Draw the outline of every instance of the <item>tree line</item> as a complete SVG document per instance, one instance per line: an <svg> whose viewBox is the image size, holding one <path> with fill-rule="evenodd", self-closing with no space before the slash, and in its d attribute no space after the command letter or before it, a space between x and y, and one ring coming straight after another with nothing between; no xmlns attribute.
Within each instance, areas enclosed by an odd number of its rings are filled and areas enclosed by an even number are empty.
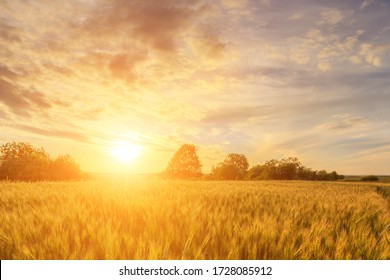
<svg viewBox="0 0 390 280"><path fill-rule="evenodd" d="M0 146L0 180L25 181L43 181L48 180L52 181L73 180L77 180L85 178L85 174L81 171L80 167L70 155L60 155L55 158L51 158L49 154L42 148L37 148L26 142L10 142Z"/></svg>
<svg viewBox="0 0 390 280"><path fill-rule="evenodd" d="M261 165L256 165L250 168L246 155L233 153L227 155L225 160L212 167L211 174L202 174L201 169L201 163L198 156L196 147L192 144L183 144L176 152L169 163L167 168L163 173L163 178L176 179L199 179L224 180L301 180L334 181L345 178L343 175L339 175L336 171L328 172L325 170L316 171L306 167L295 157L279 160L274 159L267 161Z"/></svg>

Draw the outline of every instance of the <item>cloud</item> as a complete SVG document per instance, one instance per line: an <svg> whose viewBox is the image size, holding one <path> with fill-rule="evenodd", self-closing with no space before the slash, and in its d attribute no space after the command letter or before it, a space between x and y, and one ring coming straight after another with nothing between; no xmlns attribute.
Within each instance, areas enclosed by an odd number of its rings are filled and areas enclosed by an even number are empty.
<svg viewBox="0 0 390 280"><path fill-rule="evenodd" d="M0 64L0 77L5 79L10 80L17 79L21 74L16 72L6 65L4 64Z"/></svg>
<svg viewBox="0 0 390 280"><path fill-rule="evenodd" d="M48 63L43 64L44 68L46 68L46 70L50 70L55 72L61 75L70 77L71 75L72 77L73 73L71 69L60 65L58 65L52 62Z"/></svg>
<svg viewBox="0 0 390 280"><path fill-rule="evenodd" d="M363 10L372 5L375 1L376 0L364 0L361 5L360 8L360 10Z"/></svg>
<svg viewBox="0 0 390 280"><path fill-rule="evenodd" d="M367 63L380 68L381 64L382 56L390 51L390 44L375 46L371 44L367 43L364 43L360 45L360 47L359 54L360 58L355 56L353 59L353 62L358 63L364 61Z"/></svg>
<svg viewBox="0 0 390 280"><path fill-rule="evenodd" d="M7 106L14 112L20 115L27 116L29 115L27 111L29 109L30 109L31 104L24 98L19 94L17 92L13 84L10 83L2 79L0 79L0 101Z"/></svg>
<svg viewBox="0 0 390 280"><path fill-rule="evenodd" d="M138 53L123 53L115 55L110 61L108 66L110 71L113 76L127 80L134 80L138 76L135 71L136 71L136 66L141 62L146 60L147 56L146 52L140 52Z"/></svg>
<svg viewBox="0 0 390 280"><path fill-rule="evenodd" d="M46 99L45 95L39 92L35 91L30 91L18 88L13 84L3 79L0 79L0 101L7 106L11 110L17 114L23 116L30 116L31 111L38 111L48 109L52 107L52 106Z"/></svg>
<svg viewBox="0 0 390 280"><path fill-rule="evenodd" d="M235 21L239 20L242 17L248 16L250 15L249 2L248 0L221 0L221 2L222 6L226 9L226 13Z"/></svg>
<svg viewBox="0 0 390 280"><path fill-rule="evenodd" d="M209 65L215 66L223 59L228 52L227 43L223 42L220 37L217 30L214 28L206 25L198 28L194 33L195 33L190 43L194 54L198 59L201 59L200 63L204 66Z"/></svg>
<svg viewBox="0 0 390 280"><path fill-rule="evenodd" d="M332 117L333 118L319 125L314 128L316 130L326 131L330 131L343 130L344 132L351 129L359 129L366 128L366 126L371 122L367 118L359 116L351 116L347 114L345 115L336 115Z"/></svg>
<svg viewBox="0 0 390 280"><path fill-rule="evenodd" d="M298 157L304 162L308 162L308 165L316 169L334 169L336 161L339 167L337 171L348 174L353 174L356 166L351 167L349 163L352 162L356 163L360 161L362 156L368 152L372 156L378 156L383 148L389 145L386 135L389 128L383 122L363 116L347 114L339 114L318 122L311 127L309 126L298 131L288 129L275 135L266 141L263 140L263 145L267 147L266 150L272 150L284 157L293 155ZM316 159L321 158L320 162ZM373 151L377 148L379 150Z"/></svg>
<svg viewBox="0 0 390 280"><path fill-rule="evenodd" d="M225 7L234 9L235 8L245 8L247 5L247 0L221 0L222 3Z"/></svg>
<svg viewBox="0 0 390 280"><path fill-rule="evenodd" d="M259 118L263 118L267 116L273 108L266 106L236 106L232 108L222 108L219 110L213 112L209 112L202 120L203 123L208 124L215 124L213 125L222 124L233 124L238 122L251 121L259 120Z"/></svg>
<svg viewBox="0 0 390 280"><path fill-rule="evenodd" d="M304 16L305 15L301 12L296 12L298 13L295 13L288 18L290 20L301 20Z"/></svg>
<svg viewBox="0 0 390 280"><path fill-rule="evenodd" d="M17 33L17 28L5 22L3 22L0 18L0 42L3 41L7 42L8 43L17 42L21 42L21 40L18 34Z"/></svg>
<svg viewBox="0 0 390 280"><path fill-rule="evenodd" d="M51 137L62 138L68 139L75 140L79 142L90 142L89 137L82 133L78 133L73 131L65 131L53 129L48 129L38 128L33 126L18 124L10 126L12 127L23 131L33 132L32 133Z"/></svg>
<svg viewBox="0 0 390 280"><path fill-rule="evenodd" d="M340 24L346 17L347 15L348 14L337 9L326 9L320 13L321 19L316 23L319 25L323 25L334 26Z"/></svg>
<svg viewBox="0 0 390 280"><path fill-rule="evenodd" d="M375 46L371 44L365 43L359 44L365 30L358 30L353 34L341 37L334 33L325 32L319 29L310 29L305 36L299 37L292 37L288 39L288 43L290 44L289 55L290 60L299 65L305 65L311 67L315 65L319 70L326 71L331 70L334 64L342 62L350 62L354 64L365 63L373 65L378 67L381 66L381 59L389 50L389 45L379 45Z"/></svg>
<svg viewBox="0 0 390 280"><path fill-rule="evenodd" d="M149 0L143 1L131 1L117 0L106 2L98 2L88 18L82 23L81 27L93 36L99 35L104 36L108 35L109 37L120 34L129 36L134 40L152 48L154 50L162 52L173 52L177 50L177 41L181 36L183 31L195 22L195 19L207 9L207 5L199 5L199 1L194 1L189 5L184 5L183 2L176 0L171 0L159 2Z"/></svg>

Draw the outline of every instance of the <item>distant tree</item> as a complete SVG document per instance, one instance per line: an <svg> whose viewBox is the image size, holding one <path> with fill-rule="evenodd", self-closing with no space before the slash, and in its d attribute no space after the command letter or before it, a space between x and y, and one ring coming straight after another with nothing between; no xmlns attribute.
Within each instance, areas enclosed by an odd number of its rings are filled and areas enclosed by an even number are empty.
<svg viewBox="0 0 390 280"><path fill-rule="evenodd" d="M325 170L317 171L313 170L302 165L302 163L295 157L290 157L290 158L279 160L274 159L266 161L264 165L257 165L253 167L248 171L247 178L250 180L311 180L334 181L340 179L344 179L344 175L340 175L335 171L329 173Z"/></svg>
<svg viewBox="0 0 390 280"><path fill-rule="evenodd" d="M296 178L299 180L316 180L316 176L317 172L316 171L311 169L304 166L300 166L297 170L297 174Z"/></svg>
<svg viewBox="0 0 390 280"><path fill-rule="evenodd" d="M235 180L239 178L240 176L239 170L238 169L235 165L229 164L223 164L221 163L212 169L213 178L223 180Z"/></svg>
<svg viewBox="0 0 390 280"><path fill-rule="evenodd" d="M370 176L365 176L360 179L363 181L379 181L379 177L374 175L368 175Z"/></svg>
<svg viewBox="0 0 390 280"><path fill-rule="evenodd" d="M316 180L321 181L328 181L329 179L329 178L328 174L326 170L319 170L321 171L317 171L316 176Z"/></svg>
<svg viewBox="0 0 390 280"><path fill-rule="evenodd" d="M0 147L0 178L5 179L27 181L37 181L46 179L48 167L50 162L50 158L43 148L34 148L31 144L24 142L11 142L5 144Z"/></svg>
<svg viewBox="0 0 390 280"><path fill-rule="evenodd" d="M290 157L287 159L282 159L279 163L279 173L280 179L285 180L291 180L296 179L297 175L297 172L302 165L298 160L296 157Z"/></svg>
<svg viewBox="0 0 390 280"><path fill-rule="evenodd" d="M291 157L287 159L278 160L274 159L270 160L265 163L266 172L268 179L285 180L289 180L298 179L298 174L303 174L304 172L304 168L297 158L293 158Z"/></svg>
<svg viewBox="0 0 390 280"><path fill-rule="evenodd" d="M241 154L230 153L226 158L223 163L226 165L230 165L234 166L237 170L237 179L243 179L249 167L248 161L245 155Z"/></svg>
<svg viewBox="0 0 390 280"><path fill-rule="evenodd" d="M338 173L336 171L332 171L334 172L329 173L329 177L331 181L337 181L339 177Z"/></svg>
<svg viewBox="0 0 390 280"><path fill-rule="evenodd" d="M0 147L0 180L6 179L20 181L31 181L54 180L72 180L81 179L83 175L77 163L68 155L60 156L53 160L52 160L47 152L42 148L34 148L31 144L24 142L11 142L5 144Z"/></svg>
<svg viewBox="0 0 390 280"><path fill-rule="evenodd" d="M212 175L215 179L230 180L242 180L245 176L249 166L246 156L242 154L236 154L232 153L227 156L225 160L212 169Z"/></svg>
<svg viewBox="0 0 390 280"><path fill-rule="evenodd" d="M337 179L340 180L344 180L345 178L345 176L343 175L338 174Z"/></svg>
<svg viewBox="0 0 390 280"><path fill-rule="evenodd" d="M173 157L169 163L165 173L165 177L175 179L187 179L198 178L202 175L201 168L201 164L198 157L197 152L197 148L192 144L184 144L176 152Z"/></svg>
<svg viewBox="0 0 390 280"><path fill-rule="evenodd" d="M256 165L254 166L248 170L246 177L249 180L264 180L268 179L267 174L267 170L265 166L263 165Z"/></svg>
<svg viewBox="0 0 390 280"><path fill-rule="evenodd" d="M264 165L265 168L264 173L266 179L270 180L274 180L279 179L280 175L279 177L279 161L274 159L272 159L267 161L266 161Z"/></svg>
<svg viewBox="0 0 390 280"><path fill-rule="evenodd" d="M66 154L67 155L61 155L59 156L55 159L51 161L50 169L51 173L50 175L52 180L74 180L83 177L83 175L79 165L77 163L71 156Z"/></svg>

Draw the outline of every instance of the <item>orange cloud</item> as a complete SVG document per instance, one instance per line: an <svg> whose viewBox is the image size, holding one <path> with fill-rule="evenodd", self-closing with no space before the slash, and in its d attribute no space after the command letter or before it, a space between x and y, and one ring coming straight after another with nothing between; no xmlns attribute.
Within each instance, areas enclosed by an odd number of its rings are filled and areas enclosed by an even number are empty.
<svg viewBox="0 0 390 280"><path fill-rule="evenodd" d="M136 65L141 62L146 60L147 56L146 53L136 53L128 54L122 53L114 56L110 61L108 66L110 71L113 76L127 80L132 80L136 79L137 75L135 71L136 71Z"/></svg>

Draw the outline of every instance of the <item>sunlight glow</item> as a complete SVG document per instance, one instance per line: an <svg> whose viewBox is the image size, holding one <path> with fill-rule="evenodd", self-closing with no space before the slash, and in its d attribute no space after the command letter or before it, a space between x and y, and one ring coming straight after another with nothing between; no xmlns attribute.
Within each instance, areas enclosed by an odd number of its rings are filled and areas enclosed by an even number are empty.
<svg viewBox="0 0 390 280"><path fill-rule="evenodd" d="M119 161L123 163L128 163L134 161L135 159L139 157L142 151L142 147L133 143L129 142L121 141L120 142L116 142L110 151L111 151L111 155L113 156Z"/></svg>

